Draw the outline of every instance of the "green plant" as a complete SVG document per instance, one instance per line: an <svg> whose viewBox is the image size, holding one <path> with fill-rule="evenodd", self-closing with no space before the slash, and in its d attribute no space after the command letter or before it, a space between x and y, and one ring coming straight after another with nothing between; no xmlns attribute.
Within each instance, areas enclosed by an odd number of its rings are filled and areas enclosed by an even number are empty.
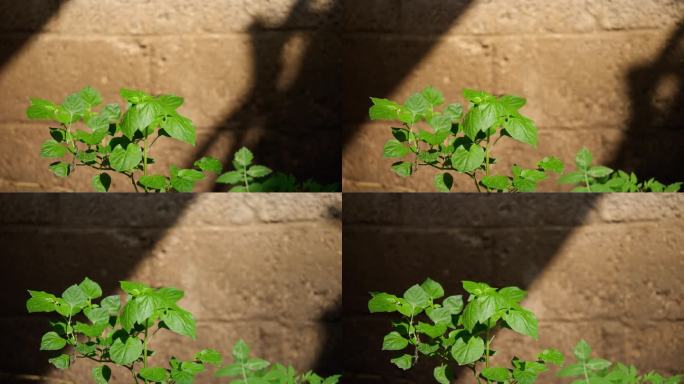
<svg viewBox="0 0 684 384"><path fill-rule="evenodd" d="M562 173L563 165L559 158L547 157L537 163L535 169L527 169L514 165L511 176L491 174L496 161L492 155L495 144L504 136L532 146L537 147L537 128L533 121L519 112L526 102L524 98L511 95L496 97L486 92L464 89L463 94L469 102L469 110L464 116L461 104L450 104L439 112L435 108L445 103L441 91L428 86L422 92L411 95L404 104L385 99L371 98L373 105L368 112L372 120L400 121L403 127L392 127L393 138L386 142L383 149L383 156L389 158L402 158L413 154L413 159L395 162L390 168L399 176L406 177L413 175L421 167L430 167L442 171L434 176L434 185L438 191L447 192L453 188L453 177L450 172L465 174L472 179L479 192L483 188L488 191L534 191L538 182L546 178L548 172Z"/></svg>
<svg viewBox="0 0 684 384"><path fill-rule="evenodd" d="M89 86L80 91L66 97L62 104L56 104L46 100L32 98L27 111L28 118L38 120L54 120L60 125L49 129L52 138L41 144L40 155L45 158L62 159L68 155L71 159L56 161L48 167L57 177L68 177L79 167L89 167L99 172L91 179L95 191L108 192L112 178L106 171L118 173L128 177L136 192L139 186L146 191L155 190L174 190L182 192L192 191L196 182L204 178L203 172L212 168L182 169L172 166L169 177L148 174L148 165L155 163L150 151L160 137L169 137L195 146L196 129L191 121L176 111L184 102L183 98L173 95L152 96L137 90L121 89L120 96L127 101L127 109L123 112L118 104L108 104L98 112L93 110L104 101L99 92ZM198 164L215 164L216 159L204 158Z"/></svg>
<svg viewBox="0 0 684 384"><path fill-rule="evenodd" d="M577 170L563 175L559 178L558 182L562 184L567 184L578 185L572 189L575 192L676 192L680 190L682 183L678 182L669 185L665 185L652 178L644 182L639 182L635 174L613 169L599 165L592 165L593 161L593 156L587 148L583 148L576 153L575 162Z"/></svg>
<svg viewBox="0 0 684 384"><path fill-rule="evenodd" d="M272 365L268 361L258 358L250 357L250 351L248 346L243 340L239 340L232 348L232 354L234 362L219 369L216 373L216 377L236 377L230 382L234 384L336 384L340 376L336 375L324 378L310 371L298 376L293 367L287 367L281 364Z"/></svg>
<svg viewBox="0 0 684 384"><path fill-rule="evenodd" d="M668 378L654 372L650 372L640 377L635 366L629 366L619 363L615 365L609 361L604 359L591 357L591 348L586 341L582 340L574 347L574 353L577 363L568 365L562 368L557 375L560 377L579 377L572 383L581 384L638 384L642 383L661 384L678 384L684 380L684 375L676 375Z"/></svg>
<svg viewBox="0 0 684 384"><path fill-rule="evenodd" d="M229 192L336 192L339 188L338 184L334 184L322 185L310 179L302 183L297 182L294 176L285 174L280 172L272 173L271 169L265 166L252 164L254 159L252 152L248 149L242 146L235 154L232 162L235 170L224 173L217 178L216 182L222 184L227 184L231 186ZM215 170L219 174L223 171L219 162ZM202 164L194 164L198 167Z"/></svg>
<svg viewBox="0 0 684 384"><path fill-rule="evenodd" d="M184 292L174 288L164 287L156 289L138 282L120 281L120 287L127 294L124 303L118 295L107 296L97 303L93 301L102 296L102 289L97 283L86 277L81 283L70 286L59 297L47 292L29 290L30 297L25 304L29 313L56 313L61 318L50 322L52 330L42 335L40 350L61 351L60 355L50 358L49 362L59 369L67 369L78 359L88 359L101 364L90 371L96 384L108 383L113 373L108 364L122 367L130 372L135 383L191 384L197 375L205 370L206 365L220 366L223 362L221 354L213 349L205 349L195 354L192 361L183 361L171 356L168 368L148 365L148 359L155 354L149 344L156 333L163 329L195 339L196 335L196 324L192 314L178 305L178 301L184 296ZM311 371L297 376L293 368L277 364L272 366L265 360L249 357L249 349L242 339L233 348L232 352L235 362L218 370L217 376L241 376L244 381L238 379L232 383L256 384L337 384L340 375L322 378Z"/></svg>
<svg viewBox="0 0 684 384"><path fill-rule="evenodd" d="M540 372L546 371L548 363L559 365L563 363L563 356L558 350L548 349L539 353L535 360L527 361L515 358L511 361L512 367L495 367L490 364L490 359L495 353L491 346L497 329L507 328L521 334L537 339L537 320L535 314L519 305L527 293L516 287L494 288L482 282L463 281L463 289L470 294L466 304L461 295L448 296L437 303L445 294L441 284L428 278L421 284L412 285L401 297L386 293L372 292L368 307L371 313L386 312L398 312L403 319L393 323L393 330L384 337L382 350L401 351L411 347L413 351L391 359L397 367L406 370L416 365L421 355L438 362L433 372L435 380L442 384L448 384L453 377L453 365L466 367L471 370L478 383L532 383Z"/></svg>
<svg viewBox="0 0 684 384"><path fill-rule="evenodd" d="M126 300L122 302L120 296L114 295L103 298L97 304L94 300L102 297L102 288L95 282L86 277L81 283L70 286L59 297L43 291L29 291L30 297L25 305L29 313L56 313L61 318L50 323L52 330L42 336L40 350L61 351L60 355L50 358L49 362L59 369L67 369L78 359L88 359L102 364L92 370L93 380L99 384L108 382L112 372L107 363L128 369L136 383L142 382L191 383L196 374L205 370L205 364L220 364L220 356L216 350L206 349L197 353L192 361L182 361L172 357L169 362L170 368L155 367L148 364L148 358L155 353L150 347L151 338L160 330L164 329L195 339L196 326L193 315L179 306L178 301L185 295L181 290L166 287L157 289L135 282L122 281L119 286L126 294Z"/></svg>

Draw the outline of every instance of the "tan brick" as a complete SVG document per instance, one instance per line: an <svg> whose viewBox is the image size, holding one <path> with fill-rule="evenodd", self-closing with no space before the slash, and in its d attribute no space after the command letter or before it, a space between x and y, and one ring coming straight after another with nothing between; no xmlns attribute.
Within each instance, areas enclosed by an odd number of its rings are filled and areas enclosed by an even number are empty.
<svg viewBox="0 0 684 384"><path fill-rule="evenodd" d="M626 126L630 113L629 87L625 80L631 69L657 54L670 34L663 32L634 32L630 33L590 35L582 36L504 38L495 40L495 64L497 92L517 94L529 99L525 111L541 127L564 127L573 128L592 127L621 128Z"/></svg>
<svg viewBox="0 0 684 384"><path fill-rule="evenodd" d="M681 224L684 215L683 200L681 196L676 194L658 195L646 194L637 196L629 195L614 195L608 194L598 200L597 209L604 220L612 222L619 222L640 221L644 220L653 221L658 221L670 219L674 219Z"/></svg>
<svg viewBox="0 0 684 384"><path fill-rule="evenodd" d="M636 325L631 327L629 332L625 334L625 364L633 364L637 366L640 372L644 373L654 370L659 373L666 375L670 375L681 374L681 363L673 359L673 357L680 356L684 350L684 343L680 337L672 337L672 335L680 335L684 330L684 324L680 321L676 322L656 322Z"/></svg>
<svg viewBox="0 0 684 384"><path fill-rule="evenodd" d="M613 30L621 29L657 28L659 29L676 26L681 20L684 15L684 6L680 1L674 0L649 0L645 1L623 0L608 0L610 1L590 2L587 5L589 10L595 15L602 28Z"/></svg>
<svg viewBox="0 0 684 384"><path fill-rule="evenodd" d="M676 272L682 269L681 241L677 235L680 231L679 227L664 228L659 225L642 224L630 226L588 226L574 231L554 254L553 260L531 287L531 305L541 319L562 319L570 321L597 318L616 319L626 317L633 319L675 319L681 316L681 310L674 303L682 300L680 290L671 287L682 287L682 280ZM511 233L510 237L501 235L496 248L511 247L516 250L514 239L520 239L516 244L529 247L528 252L545 237L545 232L533 231L537 233L523 236L519 233ZM515 252L510 266L526 262L527 258Z"/></svg>
<svg viewBox="0 0 684 384"><path fill-rule="evenodd" d="M186 289L190 308L198 317L219 318L229 321L243 320L254 317L268 318L283 317L312 321L321 317L327 309L333 307L341 294L340 275L341 258L339 229L334 224L311 224L260 226L231 230L224 227L173 231L165 237L139 267L134 276L138 279L155 285L178 284ZM212 300L202 299L211 292ZM274 276L283 276L274 280Z"/></svg>
<svg viewBox="0 0 684 384"><path fill-rule="evenodd" d="M308 119L298 122L308 127L330 128L331 123L328 117L337 113L333 108L337 103L330 95L336 82L330 82L330 71L335 69L334 36L308 33L301 34L290 40L284 39L280 33L261 33L254 37L243 35L227 37L177 38L162 38L155 41L155 53L153 70L157 92L170 92L182 95L188 100L189 117L200 126L216 126L224 123L224 119L249 123L294 124L293 114L301 115L301 111L310 109L311 113ZM329 45L320 45L324 39Z"/></svg>
<svg viewBox="0 0 684 384"><path fill-rule="evenodd" d="M181 0L149 0L144 2L125 0L71 0L64 5L57 18L48 24L47 28L52 31L67 33L75 31L103 34L176 34L241 32L258 29L283 29L324 27L329 29L339 23L339 4L332 0L317 0L299 4L294 0L272 0L268 2L243 0L205 0L201 2L191 3Z"/></svg>
<svg viewBox="0 0 684 384"><path fill-rule="evenodd" d="M483 34L508 34L562 32L585 32L597 29L595 17L587 10L588 0L575 0L560 2L537 0L525 0L513 2L504 0L482 1L453 1L445 2L437 0L403 0L402 5L402 22L403 30L412 33Z"/></svg>
<svg viewBox="0 0 684 384"><path fill-rule="evenodd" d="M121 102L118 91L121 87L149 89L149 73L148 69L149 53L146 43L141 40L122 38L74 38L46 35L40 36L22 49L21 54L17 55L5 66L0 74L0 107L2 122L17 122L26 120L26 110L31 96L61 102L68 94L79 90L87 85L91 85L101 91L106 102ZM3 37L2 40L11 42L11 38Z"/></svg>
<svg viewBox="0 0 684 384"><path fill-rule="evenodd" d="M345 80L343 88L344 101L343 110L344 123L356 123L367 120L367 112L370 106L369 97L387 97L402 103L411 94L431 85L441 89L448 100L456 100L464 87L489 89L493 87L491 68L491 44L485 39L462 37L447 38L436 41L430 38L376 35L349 36L344 42L344 61L343 76Z"/></svg>

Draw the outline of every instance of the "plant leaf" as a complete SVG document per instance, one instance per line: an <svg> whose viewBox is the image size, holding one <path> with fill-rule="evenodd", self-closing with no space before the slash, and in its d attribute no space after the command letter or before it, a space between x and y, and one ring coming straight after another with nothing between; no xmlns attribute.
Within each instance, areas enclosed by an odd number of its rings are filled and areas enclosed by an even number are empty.
<svg viewBox="0 0 684 384"><path fill-rule="evenodd" d="M125 149L120 145L118 145L114 148L109 156L109 160L112 168L117 171L122 172L130 171L139 165L143 157L142 149L136 144L130 142Z"/></svg>
<svg viewBox="0 0 684 384"><path fill-rule="evenodd" d="M119 365L128 365L135 361L141 356L143 349L142 341L135 337L130 337L124 342L120 339L115 340L109 350L110 357L113 362Z"/></svg>
<svg viewBox="0 0 684 384"><path fill-rule="evenodd" d="M217 159L209 156L206 156L194 162L194 166L205 172L212 172L216 174L221 174L222 170L222 166L221 162Z"/></svg>
<svg viewBox="0 0 684 384"><path fill-rule="evenodd" d="M401 350L407 347L409 341L398 333L397 331L392 331L384 337L383 341L382 350Z"/></svg>
<svg viewBox="0 0 684 384"><path fill-rule="evenodd" d="M485 152L478 144L472 144L468 150L463 146L459 146L454 152L451 158L452 165L458 172L470 172L480 167L484 161L485 157Z"/></svg>
<svg viewBox="0 0 684 384"><path fill-rule="evenodd" d="M503 317L507 324L515 331L521 334L529 336L535 339L538 339L537 326L537 320L535 315L530 311L523 309L510 309Z"/></svg>
<svg viewBox="0 0 684 384"><path fill-rule="evenodd" d="M67 152L67 148L53 139L49 139L42 144L40 150L40 156L44 158L60 158L65 156Z"/></svg>
<svg viewBox="0 0 684 384"><path fill-rule="evenodd" d="M390 360L393 364L394 364L399 368L403 370L408 370L412 365L412 356L407 354L405 354L401 356Z"/></svg>
<svg viewBox="0 0 684 384"><path fill-rule="evenodd" d="M395 139L389 139L385 144L383 148L383 156L386 158L399 158L404 156L410 153L410 149L399 141Z"/></svg>
<svg viewBox="0 0 684 384"><path fill-rule="evenodd" d="M111 185L111 177L106 173L99 173L94 176L91 180L91 184L96 192L107 192Z"/></svg>
<svg viewBox="0 0 684 384"><path fill-rule="evenodd" d="M96 384L107 384L111 377L111 370L107 365L102 365L96 367L92 369L91 373Z"/></svg>
<svg viewBox="0 0 684 384"><path fill-rule="evenodd" d="M481 183L484 186L490 189L501 191L505 191L509 189L511 185L511 181L507 176L499 175L490 175L482 178Z"/></svg>
<svg viewBox="0 0 684 384"><path fill-rule="evenodd" d="M489 380L497 382L505 382L511 377L511 373L508 369L501 367L489 367L484 369L483 369L481 373L483 377Z"/></svg>
<svg viewBox="0 0 684 384"><path fill-rule="evenodd" d="M246 147L242 147L236 152L234 156L234 160L236 164L243 168L245 168L251 164L253 160L253 155L251 151L247 148Z"/></svg>
<svg viewBox="0 0 684 384"><path fill-rule="evenodd" d="M453 178L450 173L439 173L435 175L434 180L435 187L438 192L449 192L453 185Z"/></svg>
<svg viewBox="0 0 684 384"><path fill-rule="evenodd" d="M162 122L161 126L164 131L169 134L170 137L194 146L196 143L196 129L191 120L176 114L175 116L169 116Z"/></svg>
<svg viewBox="0 0 684 384"><path fill-rule="evenodd" d="M585 147L581 148L576 155L575 161L577 168L581 170L587 170L591 166L593 159L591 152Z"/></svg>
<svg viewBox="0 0 684 384"><path fill-rule="evenodd" d="M392 163L391 169L398 175L402 177L407 177L411 175L412 173L412 163L408 162L397 162L393 164Z"/></svg>
<svg viewBox="0 0 684 384"><path fill-rule="evenodd" d="M60 350L66 346L66 340L53 331L48 332L42 336L40 346L40 350L48 350L46 351Z"/></svg>
<svg viewBox="0 0 684 384"><path fill-rule="evenodd" d="M478 337L471 337L466 344L462 338L457 339L451 349L451 356L457 361L459 365L464 365L472 363L480 359L485 352L484 343L482 339Z"/></svg>
<svg viewBox="0 0 684 384"><path fill-rule="evenodd" d="M537 147L537 128L533 121L522 116L514 116L504 120L503 126L511 137L516 140Z"/></svg>

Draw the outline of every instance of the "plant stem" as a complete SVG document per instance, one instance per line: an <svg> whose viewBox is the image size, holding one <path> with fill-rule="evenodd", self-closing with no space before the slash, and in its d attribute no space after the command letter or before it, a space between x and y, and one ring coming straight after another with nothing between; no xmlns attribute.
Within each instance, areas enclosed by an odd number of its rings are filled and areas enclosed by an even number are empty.
<svg viewBox="0 0 684 384"><path fill-rule="evenodd" d="M144 338L143 343L143 368L147 368L147 361L148 341L148 323L149 319L146 319L145 322ZM148 383L147 379L143 379L145 383Z"/></svg>
<svg viewBox="0 0 684 384"><path fill-rule="evenodd" d="M478 384L482 383L481 382L474 363L471 366L471 368Z"/></svg>
<svg viewBox="0 0 684 384"><path fill-rule="evenodd" d="M489 337L490 333L490 329L488 328L487 327L486 336L486 340L485 359L485 369L489 368L489 363L490 345L490 341ZM485 378L486 382L490 384L489 379Z"/></svg>
<svg viewBox="0 0 684 384"><path fill-rule="evenodd" d="M146 132L143 140L144 144L143 157L143 176L147 176L147 165L148 153L147 138L148 136ZM148 191L147 187L143 186L144 191L147 193Z"/></svg>
<svg viewBox="0 0 684 384"><path fill-rule="evenodd" d="M417 362L419 357L417 347L420 342L420 340L416 332L415 333L415 328L411 333L411 329L414 328L413 325L413 317L414 319L413 313L410 317L409 326L409 335L413 337L415 339L416 343L414 346L414 350L413 363L414 366Z"/></svg>
<svg viewBox="0 0 684 384"><path fill-rule="evenodd" d="M128 175L131 180L133 186L135 190L135 192L139 192L137 185L135 181L133 173L132 173Z"/></svg>
<svg viewBox="0 0 684 384"><path fill-rule="evenodd" d="M474 173L465 173L469 176L470 176L474 183L476 187L477 191L477 192L481 192L481 190L475 174L475 171L472 172Z"/></svg>
<svg viewBox="0 0 684 384"><path fill-rule="evenodd" d="M490 163L489 165L490 159L490 135L488 135L486 140L485 157L485 177L489 176L489 169ZM487 192L491 192L490 191L489 187L486 187Z"/></svg>
<svg viewBox="0 0 684 384"><path fill-rule="evenodd" d="M489 169L490 149L490 136L488 135L486 140L485 157L485 176L489 176Z"/></svg>
<svg viewBox="0 0 684 384"><path fill-rule="evenodd" d="M584 375L585 377L586 383L590 384L591 383L589 379L588 374L586 367L586 365L584 362L582 363Z"/></svg>
<svg viewBox="0 0 684 384"><path fill-rule="evenodd" d="M242 376L243 376L244 383L248 383L248 382L244 365L245 364L241 363Z"/></svg>
<svg viewBox="0 0 684 384"><path fill-rule="evenodd" d="M589 192L591 192L591 189L589 183L588 174L585 170L584 175L584 177L588 193Z"/></svg>
<svg viewBox="0 0 684 384"><path fill-rule="evenodd" d="M134 371L132 363L130 366L125 366L129 371L133 377L135 381L135 383L139 383L139 381Z"/></svg>
<svg viewBox="0 0 684 384"><path fill-rule="evenodd" d="M247 177L247 170L245 167L243 175L245 185L247 192L250 192L249 187L249 185Z"/></svg>

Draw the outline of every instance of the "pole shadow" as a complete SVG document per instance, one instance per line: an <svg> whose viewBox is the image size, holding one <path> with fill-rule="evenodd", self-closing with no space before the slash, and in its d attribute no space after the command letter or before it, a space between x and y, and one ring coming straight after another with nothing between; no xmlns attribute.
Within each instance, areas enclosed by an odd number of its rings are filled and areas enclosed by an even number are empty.
<svg viewBox="0 0 684 384"><path fill-rule="evenodd" d="M684 172L679 165L684 162L684 153L681 149L684 144L684 19L669 38L665 46L656 58L650 62L631 69L627 77L631 107L628 129L618 152L611 164L615 168L634 171L639 178L653 177L665 184L684 180Z"/></svg>
<svg viewBox="0 0 684 384"><path fill-rule="evenodd" d="M420 383L431 377L434 364L423 361L409 371L401 371L388 362L393 355L380 349L384 335L389 332L391 321L397 318L381 314L369 315L367 305L370 291L388 292L399 295L412 285L421 282L430 277L441 283L448 294L464 294L460 281L465 280L483 281L495 287L516 286L526 290L549 264L575 228L581 226L596 200L596 194L524 194L505 196L462 194L371 194L360 193L345 195L343 222L343 316L345 383L367 384L390 383ZM456 377L471 373L461 368L456 371Z"/></svg>
<svg viewBox="0 0 684 384"><path fill-rule="evenodd" d="M0 326L8 330L0 343L0 381L10 383L36 382L25 375L33 375L41 379L54 368L46 361L53 355L39 350L41 337L48 329L49 320L55 318L49 314L28 314L25 305L29 289L59 294L70 285L82 281L86 276L99 283L105 296L116 293L119 287L119 281L128 279L144 260L167 235L198 196L191 194L145 195L119 194L6 194L0 197L0 247L3 251L0 268L3 272L0 287L3 293L3 305L0 309ZM319 335L321 342L312 365L318 373L332 374L341 372L341 297L327 304L318 323L322 327ZM246 340L248 344L258 347L258 342L269 344L269 340ZM335 207L331 207L329 212L334 213ZM249 295L247 291L238 295Z"/></svg>

